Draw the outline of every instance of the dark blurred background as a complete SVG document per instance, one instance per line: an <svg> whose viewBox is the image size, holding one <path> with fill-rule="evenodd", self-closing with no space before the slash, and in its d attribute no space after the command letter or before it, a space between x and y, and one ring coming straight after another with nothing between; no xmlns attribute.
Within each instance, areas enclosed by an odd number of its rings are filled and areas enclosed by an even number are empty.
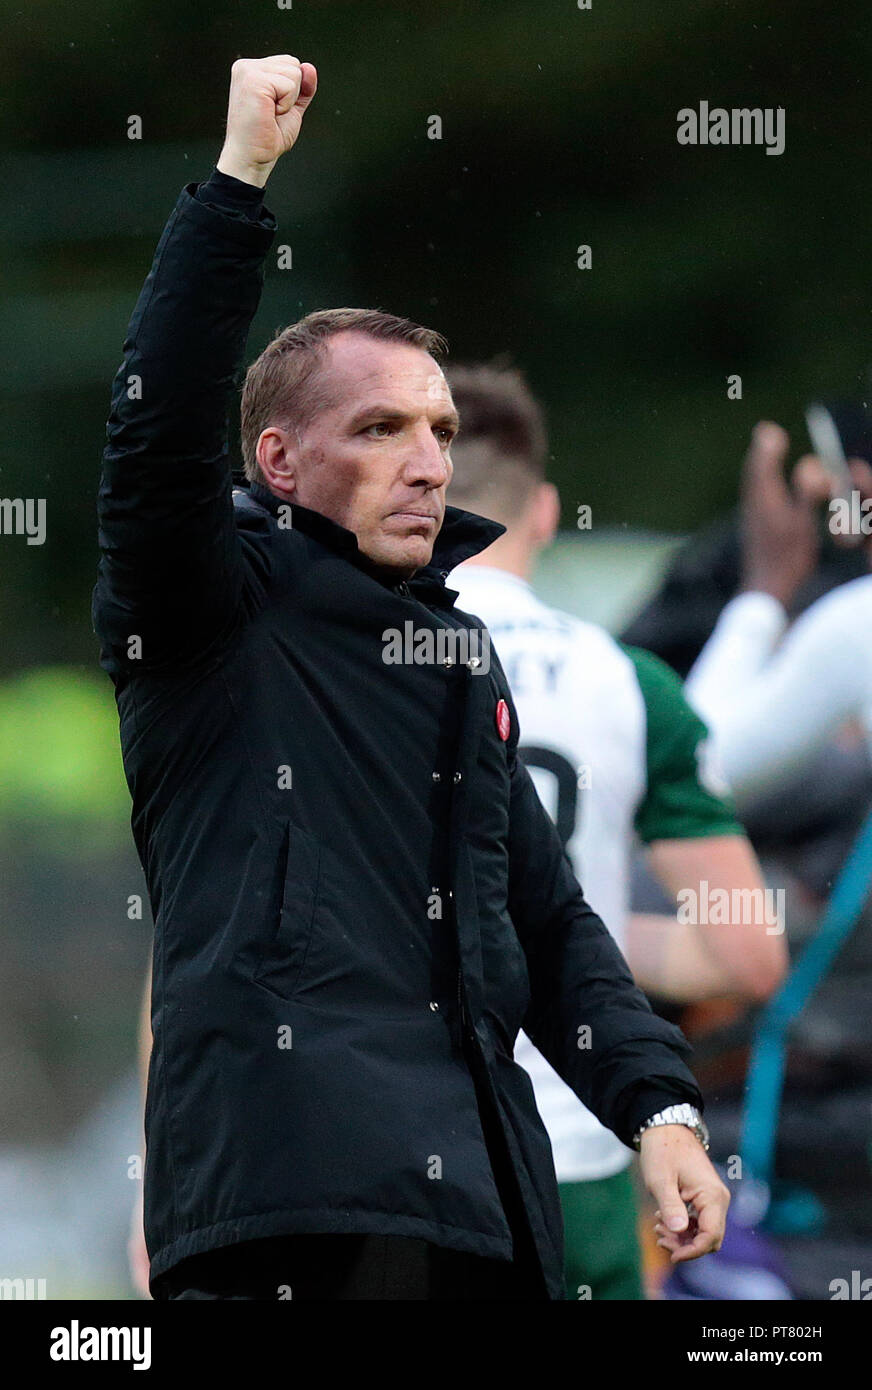
<svg viewBox="0 0 872 1390"><path fill-rule="evenodd" d="M441 329L458 360L511 353L547 406L567 534L542 572L545 595L618 627L645 596L674 541L732 507L747 431L761 415L780 420L804 451L803 406L815 395L867 398L872 301L868 264L871 21L866 4L760 0L595 0L589 12L569 0L443 0L437 5L299 0L287 11L272 3L92 0L85 8L37 0L4 8L0 61L0 267L0 496L46 498L46 544L0 535L0 1207L0 1265L53 1271L56 1289L102 1297L127 1288L119 1221L132 1197L126 1162L139 1148L133 1049L140 983L150 944L150 917L130 918L129 896L145 892L130 838L110 683L100 675L88 608L97 558L94 506L108 397L128 318L162 227L182 184L207 177L221 147L230 62L286 50L319 66L320 89L297 150L277 169L266 194L294 268L280 271L273 254L248 354L253 357L277 328L316 308L338 304L381 306ZM676 112L704 98L713 105L785 107L786 149L678 146ZM594 510L590 538L574 530L578 503ZM743 399L727 399L727 376L741 374ZM592 270L577 269L579 245L592 246ZM442 118L442 140L427 138L431 115ZM142 117L142 139L128 139L129 117Z"/></svg>

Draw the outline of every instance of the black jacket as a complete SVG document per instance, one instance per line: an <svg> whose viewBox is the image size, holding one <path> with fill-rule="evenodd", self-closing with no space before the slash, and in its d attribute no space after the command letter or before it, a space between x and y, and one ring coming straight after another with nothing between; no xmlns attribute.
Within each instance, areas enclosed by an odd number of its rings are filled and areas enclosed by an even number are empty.
<svg viewBox="0 0 872 1390"><path fill-rule="evenodd" d="M449 508L430 566L394 588L371 576L350 532L302 506L284 512L266 489L232 488L225 418L276 223L259 206L244 211L245 186L215 177L181 192L135 310L115 384L99 499L101 560L93 610L104 666L115 683L135 838L146 875L155 924L151 1060L146 1111L145 1221L153 1280L185 1256L254 1237L294 1232L362 1232L416 1236L460 1250L508 1259L513 1240L484 1139L480 1099L492 1103L550 1297L561 1298L562 1223L550 1147L527 1075L512 1058L521 1025L584 1102L625 1140L648 1113L673 1100L702 1101L681 1056L689 1050L679 1031L654 1016L608 933L586 903L517 751L518 720L498 661L485 675L464 664L385 664L384 630L477 626L454 608L444 575L502 531L495 523ZM503 698L512 714L509 737L500 737L495 706ZM582 1026L591 1027L591 1047L578 1047Z"/></svg>

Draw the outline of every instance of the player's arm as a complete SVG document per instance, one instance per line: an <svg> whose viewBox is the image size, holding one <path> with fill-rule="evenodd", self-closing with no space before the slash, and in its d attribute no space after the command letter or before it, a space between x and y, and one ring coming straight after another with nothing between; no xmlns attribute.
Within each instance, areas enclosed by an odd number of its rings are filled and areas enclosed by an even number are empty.
<svg viewBox="0 0 872 1390"><path fill-rule="evenodd" d="M232 71L226 138L216 173L206 185L184 189L164 231L128 328L122 364L114 380L99 496L100 571L94 605L95 626L103 642L119 660L158 665L176 656L206 650L233 627L243 590L243 573L232 508L230 468L226 442L228 405L261 289L264 259L276 227L258 195L278 157L294 143L315 88L315 69L283 54L273 58L237 61Z"/></svg>
<svg viewBox="0 0 872 1390"><path fill-rule="evenodd" d="M724 971L707 951L694 928L680 925L675 916L664 913L632 913L628 918L626 928L626 957L636 981L646 993L676 1004L686 1004L736 993L735 987L728 984Z"/></svg>
<svg viewBox="0 0 872 1390"><path fill-rule="evenodd" d="M632 914L628 929L627 958L637 982L644 990L678 1002L690 1002L734 993L757 1003L767 1000L783 980L788 963L783 924L765 892L765 886L755 853L744 835L729 835L696 839L663 840L649 846L649 864L656 878L680 905L676 915ZM694 904L708 903L706 911L695 911ZM697 918L713 916L716 921L701 921Z"/></svg>
<svg viewBox="0 0 872 1390"><path fill-rule="evenodd" d="M628 646L625 651L633 662L646 710L646 792L636 812L636 829L647 848L650 868L678 908L674 916L633 914L628 926L627 957L636 979L645 990L682 1002L735 992L754 1000L767 999L783 978L788 963L783 920L771 909L758 861L722 785L716 785L708 729L685 700L680 681L666 665L648 653Z"/></svg>

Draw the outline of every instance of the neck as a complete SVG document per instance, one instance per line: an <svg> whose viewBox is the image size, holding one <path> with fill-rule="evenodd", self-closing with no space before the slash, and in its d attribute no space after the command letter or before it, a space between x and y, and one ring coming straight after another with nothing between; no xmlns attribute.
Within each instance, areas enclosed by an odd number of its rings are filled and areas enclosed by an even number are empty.
<svg viewBox="0 0 872 1390"><path fill-rule="evenodd" d="M532 569L533 553L530 545L508 532L501 536L483 551L465 561L464 566L482 566L503 570L529 582Z"/></svg>

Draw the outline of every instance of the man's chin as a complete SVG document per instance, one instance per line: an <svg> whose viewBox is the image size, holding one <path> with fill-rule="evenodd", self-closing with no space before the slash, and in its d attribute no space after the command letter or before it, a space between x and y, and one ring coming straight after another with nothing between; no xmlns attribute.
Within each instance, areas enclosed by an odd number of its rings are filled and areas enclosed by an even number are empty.
<svg viewBox="0 0 872 1390"><path fill-rule="evenodd" d="M375 568L395 576L398 580L407 579L417 571L427 566L432 558L433 542L425 537L413 536L381 543L370 547L362 547L367 558Z"/></svg>

